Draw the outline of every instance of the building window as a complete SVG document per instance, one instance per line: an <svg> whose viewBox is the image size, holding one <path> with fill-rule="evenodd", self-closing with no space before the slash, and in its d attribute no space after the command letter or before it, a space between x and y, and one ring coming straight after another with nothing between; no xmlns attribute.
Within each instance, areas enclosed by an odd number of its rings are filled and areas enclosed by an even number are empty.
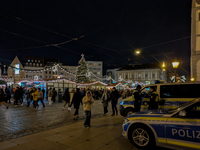
<svg viewBox="0 0 200 150"><path fill-rule="evenodd" d="M51 78L51 76L48 77Z"/></svg>
<svg viewBox="0 0 200 150"><path fill-rule="evenodd" d="M42 75L40 75L40 78L42 78Z"/></svg>
<svg viewBox="0 0 200 150"><path fill-rule="evenodd" d="M32 63L29 63L29 66L32 66Z"/></svg>
<svg viewBox="0 0 200 150"><path fill-rule="evenodd" d="M132 74L132 79L134 79L134 74Z"/></svg>
<svg viewBox="0 0 200 150"><path fill-rule="evenodd" d="M138 79L141 79L141 74L139 72L138 76Z"/></svg>
<svg viewBox="0 0 200 150"><path fill-rule="evenodd" d="M27 61L30 62L30 60Z"/></svg>
<svg viewBox="0 0 200 150"><path fill-rule="evenodd" d="M28 78L28 75L26 75L26 78Z"/></svg>
<svg viewBox="0 0 200 150"><path fill-rule="evenodd" d="M40 63L40 67L42 67L42 63Z"/></svg>
<svg viewBox="0 0 200 150"><path fill-rule="evenodd" d="M47 70L46 73L47 75Z"/></svg>
<svg viewBox="0 0 200 150"><path fill-rule="evenodd" d="M37 67L39 67L39 64L37 62Z"/></svg>
<svg viewBox="0 0 200 150"><path fill-rule="evenodd" d="M37 60L34 61L37 62Z"/></svg>
<svg viewBox="0 0 200 150"><path fill-rule="evenodd" d="M49 71L49 74L51 74L51 71Z"/></svg>
<svg viewBox="0 0 200 150"><path fill-rule="evenodd" d="M128 79L128 74L126 74L125 77L125 79Z"/></svg>
<svg viewBox="0 0 200 150"><path fill-rule="evenodd" d="M33 66L35 66L35 63L33 63Z"/></svg>
<svg viewBox="0 0 200 150"><path fill-rule="evenodd" d="M40 63L40 60L38 60L38 63Z"/></svg>
<svg viewBox="0 0 200 150"><path fill-rule="evenodd" d="M27 61L26 66L28 66L28 62Z"/></svg>
<svg viewBox="0 0 200 150"><path fill-rule="evenodd" d="M101 66L101 64L97 64L100 66Z"/></svg>
<svg viewBox="0 0 200 150"><path fill-rule="evenodd" d="M53 74L54 76L54 72L53 70Z"/></svg>
<svg viewBox="0 0 200 150"><path fill-rule="evenodd" d="M148 79L148 73L145 73L145 79Z"/></svg>
<svg viewBox="0 0 200 150"><path fill-rule="evenodd" d="M46 78L47 80L47 75Z"/></svg>
<svg viewBox="0 0 200 150"><path fill-rule="evenodd" d="M152 73L152 77L154 80L155 77L155 73Z"/></svg>
<svg viewBox="0 0 200 150"><path fill-rule="evenodd" d="M33 60L30 61L33 62Z"/></svg>

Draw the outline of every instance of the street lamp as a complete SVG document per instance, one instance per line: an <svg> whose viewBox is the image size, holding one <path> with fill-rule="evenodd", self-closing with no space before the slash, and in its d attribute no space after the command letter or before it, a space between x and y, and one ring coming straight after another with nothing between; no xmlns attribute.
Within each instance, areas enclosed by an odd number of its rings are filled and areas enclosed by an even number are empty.
<svg viewBox="0 0 200 150"><path fill-rule="evenodd" d="M172 62L172 65L175 70L174 73L175 71L175 83L176 81L176 69L177 69L179 65L179 61L176 60Z"/></svg>
<svg viewBox="0 0 200 150"><path fill-rule="evenodd" d="M196 80L192 77L191 80L192 81Z"/></svg>
<svg viewBox="0 0 200 150"><path fill-rule="evenodd" d="M135 52L136 55L139 55L141 52L140 48L139 50L138 48Z"/></svg>

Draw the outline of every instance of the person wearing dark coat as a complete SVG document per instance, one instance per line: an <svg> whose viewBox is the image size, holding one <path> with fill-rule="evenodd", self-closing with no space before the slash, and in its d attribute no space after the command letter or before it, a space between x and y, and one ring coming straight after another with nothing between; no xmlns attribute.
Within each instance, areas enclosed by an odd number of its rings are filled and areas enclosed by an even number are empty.
<svg viewBox="0 0 200 150"><path fill-rule="evenodd" d="M63 99L65 102L65 103L62 108L64 110L65 107L68 103L68 108L70 105L70 97L69 88L67 88L64 93Z"/></svg>
<svg viewBox="0 0 200 150"><path fill-rule="evenodd" d="M54 104L57 96L57 92L54 87L52 91L53 93L52 100Z"/></svg>
<svg viewBox="0 0 200 150"><path fill-rule="evenodd" d="M15 107L18 106L18 102L19 100L22 106L23 106L21 99L20 101L21 96L21 92L19 88L18 86L14 94L15 103L14 101L15 104Z"/></svg>
<svg viewBox="0 0 200 150"><path fill-rule="evenodd" d="M0 89L0 104L4 104L6 107L7 110L9 107L5 102L6 96L3 90L4 89Z"/></svg>
<svg viewBox="0 0 200 150"><path fill-rule="evenodd" d="M116 91L115 87L113 87L113 91L111 93L111 98L112 108L113 114L110 116L114 116L115 115L115 111L117 116L118 114L118 112L117 107L116 107L119 96L119 94L117 90Z"/></svg>
<svg viewBox="0 0 200 150"><path fill-rule="evenodd" d="M6 96L5 102L7 103L7 99L8 100L10 104L11 102L10 100L11 96L11 91L10 86L8 87L6 86L5 90Z"/></svg>
<svg viewBox="0 0 200 150"><path fill-rule="evenodd" d="M82 97L80 91L79 93L80 89L78 87L77 89L73 96L71 106L73 104L75 109L76 109L75 113L74 114L74 118L73 116L74 120L77 119L79 113L78 112L80 105L81 102L82 104Z"/></svg>

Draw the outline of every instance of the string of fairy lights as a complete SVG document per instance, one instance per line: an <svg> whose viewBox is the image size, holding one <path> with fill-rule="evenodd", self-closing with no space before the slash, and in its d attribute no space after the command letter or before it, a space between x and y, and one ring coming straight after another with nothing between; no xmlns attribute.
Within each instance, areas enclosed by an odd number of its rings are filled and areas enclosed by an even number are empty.
<svg viewBox="0 0 200 150"><path fill-rule="evenodd" d="M53 71L54 73L58 71L57 70L56 67L60 68L58 69L64 72L69 74L70 75L75 77L78 76L86 76L90 77L91 75L98 79L98 80L102 80L100 81L105 80L109 81L111 80L116 83L117 82L122 82L122 81L126 83L129 83L140 84L140 82L130 80L126 80L122 78L121 79L121 75L118 80L118 81L109 76L110 77L103 78L96 76L93 72L88 69L88 72L85 74L80 75L76 75L75 73L70 72L65 68L59 64L54 64L54 66L50 67L46 67L42 69L33 69L35 70L31 69L33 70L27 69L20 69L22 68L18 69L22 71L22 72L26 72L26 73L30 72L30 73L32 72L37 73L35 72L40 73L44 71ZM1 80L10 81L14 78L11 77L9 78L0 78ZM30 79L35 77L33 76L29 76L31 77L22 77L19 79ZM14 68L16 67L11 66L7 67L10 68L16 69Z"/></svg>

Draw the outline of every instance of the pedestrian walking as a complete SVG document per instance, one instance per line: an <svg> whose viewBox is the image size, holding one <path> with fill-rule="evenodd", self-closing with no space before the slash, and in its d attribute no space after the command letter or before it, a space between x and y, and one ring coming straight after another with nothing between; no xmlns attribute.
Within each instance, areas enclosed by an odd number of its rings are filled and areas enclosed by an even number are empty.
<svg viewBox="0 0 200 150"><path fill-rule="evenodd" d="M42 91L43 95L43 99L44 101L45 93L45 89L43 87Z"/></svg>
<svg viewBox="0 0 200 150"><path fill-rule="evenodd" d="M148 109L150 110L153 109L158 109L158 93L156 92L156 88L154 87L150 87L150 93L151 91L150 97L150 101Z"/></svg>
<svg viewBox="0 0 200 150"><path fill-rule="evenodd" d="M6 95L1 87L0 92L0 105L4 104L6 106L6 110L7 109L10 107L5 103Z"/></svg>
<svg viewBox="0 0 200 150"><path fill-rule="evenodd" d="M101 98L103 104L104 110L104 116L107 112L108 114L108 102L110 98L110 95L108 93L106 89L105 88L103 94Z"/></svg>
<svg viewBox="0 0 200 150"><path fill-rule="evenodd" d="M48 97L49 105L53 104L52 103L52 100L53 92L51 87L48 91Z"/></svg>
<svg viewBox="0 0 200 150"><path fill-rule="evenodd" d="M84 126L85 127L89 127L87 128L91 127L90 121L91 117L91 109L93 105L94 101L94 99L93 99L91 91L87 91L85 97L84 95L82 102L83 100L83 105L86 117L85 119Z"/></svg>
<svg viewBox="0 0 200 150"><path fill-rule="evenodd" d="M73 117L74 120L78 118L76 117L79 117L79 113L78 110L79 112L80 103L82 103L82 99L81 95L79 91L79 88L77 88L76 92L74 94L72 99L72 103L70 104L73 104L75 109L76 109L76 110Z"/></svg>
<svg viewBox="0 0 200 150"><path fill-rule="evenodd" d="M118 114L117 105L116 107L119 96L119 94L115 87L113 87L113 91L111 92L111 96L112 110L113 112L111 116L114 116L115 115L115 111L117 116Z"/></svg>
<svg viewBox="0 0 200 150"><path fill-rule="evenodd" d="M37 99L38 91L34 86L32 95L33 97L33 108L36 108L38 104L37 103Z"/></svg>
<svg viewBox="0 0 200 150"><path fill-rule="evenodd" d="M33 88L30 88L27 92L27 106L25 107L29 107L32 101L33 101L33 97L32 92L33 94Z"/></svg>
<svg viewBox="0 0 200 150"><path fill-rule="evenodd" d="M22 103L22 107L23 105L23 97L24 91L22 86L21 85L19 89L20 91L20 99Z"/></svg>
<svg viewBox="0 0 200 150"><path fill-rule="evenodd" d="M53 103L55 103L57 95L57 92L54 87L52 91L53 92L52 99Z"/></svg>
<svg viewBox="0 0 200 150"><path fill-rule="evenodd" d="M14 102L16 108L18 105L18 101L20 101L21 105L22 107L23 105L21 100L20 100L21 96L21 92L19 88L18 86L15 91L14 96L15 101Z"/></svg>
<svg viewBox="0 0 200 150"><path fill-rule="evenodd" d="M69 111L71 111L72 100L75 92L75 89L71 89L73 90L70 92L70 106L68 108Z"/></svg>
<svg viewBox="0 0 200 150"><path fill-rule="evenodd" d="M37 102L37 106L39 107L39 104L38 104L40 100L43 106L44 108L45 106L43 100L43 93L41 89L42 88L38 88Z"/></svg>
<svg viewBox="0 0 200 150"><path fill-rule="evenodd" d="M139 85L137 85L135 90L133 92L132 97L134 101L135 112L139 112L141 108L141 99L142 99L141 95L141 91L139 90L141 90L141 86Z"/></svg>
<svg viewBox="0 0 200 150"><path fill-rule="evenodd" d="M10 86L8 86L10 87L6 86L5 91L6 95L6 99L5 102L7 103L8 100L9 102L10 103L11 103L10 98L11 100L11 90Z"/></svg>
<svg viewBox="0 0 200 150"><path fill-rule="evenodd" d="M63 111L65 107L68 103L68 109L70 105L70 96L69 89L68 87L65 91L64 96L63 94L63 99L65 102L65 103L62 108Z"/></svg>

